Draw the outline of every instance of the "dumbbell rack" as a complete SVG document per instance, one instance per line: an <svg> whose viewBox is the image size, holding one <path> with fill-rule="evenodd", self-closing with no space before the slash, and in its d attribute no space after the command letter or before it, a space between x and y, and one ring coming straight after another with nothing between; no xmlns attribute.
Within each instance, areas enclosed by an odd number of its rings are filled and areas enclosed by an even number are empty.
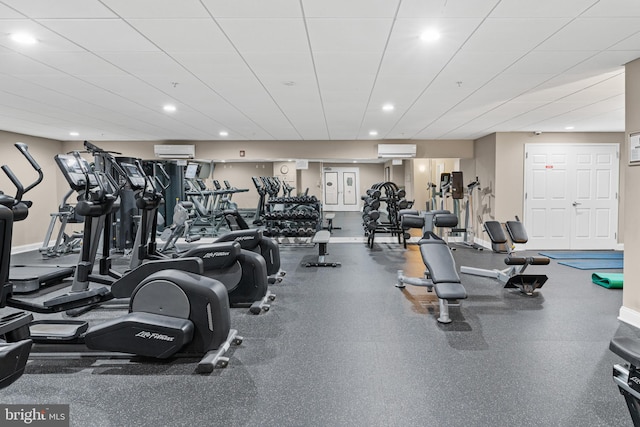
<svg viewBox="0 0 640 427"><path fill-rule="evenodd" d="M290 244L308 244L319 228L322 208L315 196L302 196L300 197L272 197L267 203L267 208L264 216L265 224L264 235L270 237L275 238L279 243Z"/></svg>
<svg viewBox="0 0 640 427"><path fill-rule="evenodd" d="M264 235L270 237L275 238L281 243L297 244L309 242L321 225L321 205L314 196L302 196L300 197L277 197L269 199L266 211L264 215L265 224Z"/></svg>

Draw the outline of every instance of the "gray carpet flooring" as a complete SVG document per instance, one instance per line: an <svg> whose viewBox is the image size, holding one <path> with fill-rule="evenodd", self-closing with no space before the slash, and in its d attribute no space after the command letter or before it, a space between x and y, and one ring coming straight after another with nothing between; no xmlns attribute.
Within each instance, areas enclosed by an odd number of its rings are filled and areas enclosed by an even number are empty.
<svg viewBox="0 0 640 427"><path fill-rule="evenodd" d="M409 275L420 276L424 270L417 247L378 241L372 250L360 242L330 244L327 259L342 262L338 268L306 268L304 264L317 258L317 247L282 246L281 253L286 276L283 282L270 288L278 296L270 311L256 316L243 309L232 310L232 325L244 338L244 342L230 351L230 366L207 375L195 374L195 360L178 360L161 363L130 363L106 359L30 360L23 377L0 393L2 404L70 404L72 426L558 426L632 426L631 419L611 377L612 365L622 361L607 348L614 335L640 336L635 329L616 320L622 301L622 291L606 289L591 283L590 272L565 267L552 260L550 266L534 268L550 277L547 283L533 297L503 288L493 279L460 275L469 296L459 308L451 307L452 324L437 323L438 299L423 288L410 287L400 290L394 286L399 268ZM453 252L458 265L503 269L503 255L460 247ZM336 237L361 237L362 232L358 215L339 213L334 221ZM91 314L92 320L117 314Z"/></svg>

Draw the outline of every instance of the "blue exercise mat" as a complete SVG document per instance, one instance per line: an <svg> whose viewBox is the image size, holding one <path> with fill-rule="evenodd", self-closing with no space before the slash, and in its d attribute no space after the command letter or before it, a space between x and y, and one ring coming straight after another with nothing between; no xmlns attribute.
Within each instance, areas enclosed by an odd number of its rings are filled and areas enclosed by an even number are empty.
<svg viewBox="0 0 640 427"><path fill-rule="evenodd" d="M545 256L552 259L623 259L623 252L619 251L553 251L549 252L539 252L540 255Z"/></svg>
<svg viewBox="0 0 640 427"><path fill-rule="evenodd" d="M558 264L565 265L574 268L583 270L598 269L623 269L623 259L581 259L579 260L571 260L558 262Z"/></svg>

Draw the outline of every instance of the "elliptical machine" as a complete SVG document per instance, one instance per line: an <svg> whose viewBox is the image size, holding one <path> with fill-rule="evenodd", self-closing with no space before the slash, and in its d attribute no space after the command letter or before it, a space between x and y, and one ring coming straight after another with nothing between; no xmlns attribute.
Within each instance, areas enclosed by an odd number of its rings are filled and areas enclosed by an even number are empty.
<svg viewBox="0 0 640 427"><path fill-rule="evenodd" d="M69 345L73 345L73 355L82 350L84 356L103 356L130 357L134 355L163 359L175 357L202 357L197 367L198 373L209 373L216 367L226 367L229 359L223 356L232 344L240 344L242 340L230 326L229 302L225 286L217 280L202 276L202 261L194 258L193 263L199 265L199 274L171 269L162 269L149 275L138 283L131 294L128 314L92 327L84 321L45 320L31 323L27 330L23 317L12 334L7 333L3 337L24 351L32 339L35 344L31 353L51 350L59 352ZM11 239L13 222L18 212L20 220L27 217L30 203L21 200L25 190L21 183L6 165L1 167L18 189L15 199L7 195L0 195L0 279L5 280L0 293L0 308L11 302L11 284L6 281L10 261ZM41 168L30 154L25 144L19 143L15 145L37 171ZM18 368L10 379L21 373ZM61 357L70 357L70 353L64 353ZM7 206L16 208L13 213ZM34 188L37 183L26 188Z"/></svg>

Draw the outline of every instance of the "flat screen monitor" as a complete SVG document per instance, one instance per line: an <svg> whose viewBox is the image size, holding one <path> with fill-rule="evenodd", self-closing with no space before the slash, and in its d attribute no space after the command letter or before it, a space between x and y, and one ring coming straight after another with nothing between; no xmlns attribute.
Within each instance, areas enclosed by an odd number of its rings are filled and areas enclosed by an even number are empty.
<svg viewBox="0 0 640 427"><path fill-rule="evenodd" d="M185 178L190 179L194 179L198 176L198 172L199 166L197 163L191 163L187 165L185 172Z"/></svg>

